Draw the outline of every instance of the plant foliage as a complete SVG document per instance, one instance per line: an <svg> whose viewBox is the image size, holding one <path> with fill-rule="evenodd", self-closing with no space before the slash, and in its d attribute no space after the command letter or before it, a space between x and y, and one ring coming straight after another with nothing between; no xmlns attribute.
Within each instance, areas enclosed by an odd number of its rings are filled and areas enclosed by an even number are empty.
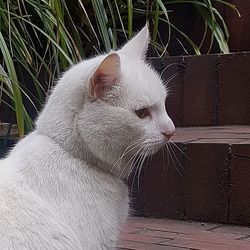
<svg viewBox="0 0 250 250"><path fill-rule="evenodd" d="M234 5L222 0L153 0L149 1L133 0L124 1L120 0L55 0L2 0L0 4L0 106L6 105L14 110L19 131L21 137L32 128L33 124L24 102L24 98L36 108L39 104L43 103L55 79L59 77L61 72L81 59L94 53L115 49L123 42L132 37L137 28L134 24L139 20L151 20L152 28L152 40L153 47L158 55L163 55L167 50L172 30L177 31L192 47L195 54L200 54L202 43L197 45L171 22L169 15L169 5L174 4L191 4L203 19L205 24L204 38L207 34L207 30L210 29L211 39L211 47L214 42L218 43L221 53L229 53L228 44L229 33L226 25L219 11L214 7L214 3L225 5L237 11ZM168 41L162 44L158 30L160 22L166 24L168 36ZM28 75L30 83L27 88L23 75Z"/></svg>

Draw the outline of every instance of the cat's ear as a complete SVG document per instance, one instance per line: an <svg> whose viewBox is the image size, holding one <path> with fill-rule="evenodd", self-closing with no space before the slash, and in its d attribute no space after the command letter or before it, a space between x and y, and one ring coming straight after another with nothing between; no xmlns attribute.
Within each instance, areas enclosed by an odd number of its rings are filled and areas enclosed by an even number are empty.
<svg viewBox="0 0 250 250"><path fill-rule="evenodd" d="M150 37L148 27L148 22L141 30L140 32L135 35L132 39L121 48L120 52L130 57L139 60L137 59L145 60L146 54L150 40Z"/></svg>
<svg viewBox="0 0 250 250"><path fill-rule="evenodd" d="M120 63L120 58L117 53L113 53L109 55L101 62L101 63L95 71L91 79L91 96L95 98L96 99L100 98L104 96L106 90L116 84L120 79L120 70L121 72Z"/></svg>

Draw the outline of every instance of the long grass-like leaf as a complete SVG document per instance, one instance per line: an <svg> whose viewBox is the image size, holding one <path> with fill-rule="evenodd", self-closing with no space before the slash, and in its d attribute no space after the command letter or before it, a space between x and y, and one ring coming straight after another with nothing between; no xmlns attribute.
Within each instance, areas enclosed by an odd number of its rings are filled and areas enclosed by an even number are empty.
<svg viewBox="0 0 250 250"><path fill-rule="evenodd" d="M111 45L109 37L109 34L107 26L108 20L107 21L107 16L103 3L103 1L101 0L98 1L92 0L92 3L93 7L96 17L98 23L98 27L102 36L103 44L104 42L105 51L108 52L111 50Z"/></svg>
<svg viewBox="0 0 250 250"><path fill-rule="evenodd" d="M155 44L158 31L159 19L160 12L159 5L159 4L156 0L155 5L154 17L153 22L154 20L153 25L153 29L152 38L153 44Z"/></svg>
<svg viewBox="0 0 250 250"><path fill-rule="evenodd" d="M213 21L212 22L208 11L208 10L197 5L196 7L201 15L203 16L204 20L206 20L207 23L210 28L213 32L214 36L215 36L218 43L222 52L225 53L229 53L229 51L228 44L226 40L223 32L221 28L215 20Z"/></svg>
<svg viewBox="0 0 250 250"><path fill-rule="evenodd" d="M49 41L53 43L53 44L64 56L71 65L73 65L74 64L72 60L71 59L54 39L46 33L40 28L36 25L33 23L32 23L28 20L13 13L10 14L12 15L23 20L24 21L29 24L37 30L46 37ZM1 9L4 11L6 10Z"/></svg>
<svg viewBox="0 0 250 250"><path fill-rule="evenodd" d="M201 55L200 49L199 48L185 33L180 30L174 25L171 23L168 24L175 30L179 32L192 47L194 50L196 55ZM162 21L167 23L167 20L160 18L161 21L162 19Z"/></svg>
<svg viewBox="0 0 250 250"><path fill-rule="evenodd" d="M17 122L19 131L21 138L24 134L24 111L22 97L19 87L14 84L10 87L12 88L14 102L16 113ZM18 82L17 76L13 61L10 53L3 37L1 31L0 33L0 49L3 55L4 61L6 63L6 67L9 75L14 81Z"/></svg>
<svg viewBox="0 0 250 250"><path fill-rule="evenodd" d="M132 36L132 27L133 23L132 25L133 21L133 5L132 0L128 0L128 38L130 39Z"/></svg>
<svg viewBox="0 0 250 250"><path fill-rule="evenodd" d="M165 6L161 0L156 0L160 7L164 13L165 14L166 22L168 25L168 38L167 45L169 44L171 36L171 29L170 25L171 27L170 23L171 25L169 18L167 10Z"/></svg>
<svg viewBox="0 0 250 250"><path fill-rule="evenodd" d="M108 6L109 6L109 10L111 15L113 28L113 40L112 38L113 42L112 40L113 46L112 44L113 50L116 50L117 48L117 26L116 22L115 15L112 4L110 0L107 0Z"/></svg>

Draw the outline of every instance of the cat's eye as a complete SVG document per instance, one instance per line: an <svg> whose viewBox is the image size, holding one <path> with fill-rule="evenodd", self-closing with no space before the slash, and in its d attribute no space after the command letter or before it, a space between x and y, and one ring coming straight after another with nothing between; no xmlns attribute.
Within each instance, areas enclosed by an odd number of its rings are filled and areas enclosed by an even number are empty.
<svg viewBox="0 0 250 250"><path fill-rule="evenodd" d="M148 108L143 108L141 109L135 110L136 115L140 118L143 119L146 117L150 116L150 112Z"/></svg>

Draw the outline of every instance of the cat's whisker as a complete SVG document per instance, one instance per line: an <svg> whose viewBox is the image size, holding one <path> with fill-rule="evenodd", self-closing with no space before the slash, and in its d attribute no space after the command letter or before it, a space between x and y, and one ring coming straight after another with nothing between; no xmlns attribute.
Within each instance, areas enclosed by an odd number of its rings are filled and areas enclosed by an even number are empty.
<svg viewBox="0 0 250 250"><path fill-rule="evenodd" d="M123 173L127 167L130 162L132 161L131 165L128 171L128 176L127 176L128 178L133 169L133 162L134 160L138 155L141 150L142 150L144 149L140 147L133 155L128 161L123 168L123 169L119 175L118 180L118 182L121 177ZM143 144L141 143L141 144L137 146L141 146Z"/></svg>
<svg viewBox="0 0 250 250"><path fill-rule="evenodd" d="M148 146L147 145L148 141L146 140L145 139L142 145L146 145L146 147L142 147L143 150L146 150ZM140 156L139 154L137 155L139 158L136 160L139 161ZM143 152L142 150L141 155ZM132 165L131 167L133 167Z"/></svg>
<svg viewBox="0 0 250 250"><path fill-rule="evenodd" d="M147 168L150 161L152 161L152 154L148 155L147 156L147 160L145 168L146 167ZM153 150L154 150L153 148L152 152L153 154Z"/></svg>
<svg viewBox="0 0 250 250"><path fill-rule="evenodd" d="M165 150L167 153L168 167L170 164L170 159L169 155L170 153L168 148L168 144L165 145Z"/></svg>
<svg viewBox="0 0 250 250"><path fill-rule="evenodd" d="M168 173L170 163L169 159L169 155L168 144L165 144L163 147L163 151L166 152L167 158L167 166L165 171L163 175L163 181L165 179Z"/></svg>
<svg viewBox="0 0 250 250"><path fill-rule="evenodd" d="M175 73L168 78L166 79L168 80L164 81L164 85L168 85L169 83L170 82L178 76L182 74L180 72L176 72L178 73Z"/></svg>
<svg viewBox="0 0 250 250"><path fill-rule="evenodd" d="M140 189L140 181L141 171L143 167L145 160L147 156L150 151L150 147L148 147L148 148L145 152L140 165L139 166L138 177L137 181L138 181L137 185L138 183L138 192Z"/></svg>
<svg viewBox="0 0 250 250"><path fill-rule="evenodd" d="M119 162L119 160L120 160L126 155L138 146L143 142L142 139L137 139L139 140L134 140L134 141L130 143L124 151L120 158L116 161Z"/></svg>
<svg viewBox="0 0 250 250"><path fill-rule="evenodd" d="M132 174L134 170L135 172L136 169L136 165L140 158L141 154L140 152L140 155L138 151L138 154L134 155L133 159L131 163L131 165L129 169L129 173ZM141 148L141 152L143 149L144 148Z"/></svg>
<svg viewBox="0 0 250 250"><path fill-rule="evenodd" d="M132 191L133 189L134 178L137 172L137 170L135 166L136 166L136 162L139 160L140 154L138 157L138 154L134 154L132 158L130 159L131 163L131 165L129 169L127 179L133 174L133 178L131 187ZM143 148L140 148L140 150L143 150ZM124 170L126 167L125 165L125 167Z"/></svg>
<svg viewBox="0 0 250 250"><path fill-rule="evenodd" d="M138 158L137 159L138 155L136 154L135 153L131 159L130 158L131 165L128 171L128 174L127 179L128 179L135 169L134 167L135 163L136 160L137 162ZM141 149L142 151L142 148ZM125 167L126 169L126 166Z"/></svg>
<svg viewBox="0 0 250 250"><path fill-rule="evenodd" d="M183 166L180 162L174 151L174 150L171 146L171 144L169 144L169 149L171 150L174 157L177 163L180 167L183 172L186 172L185 168Z"/></svg>
<svg viewBox="0 0 250 250"><path fill-rule="evenodd" d="M133 189L136 176L139 171L140 166L145 153L146 153L147 147L148 146L144 147L143 148L143 149L138 158L134 164L135 170L134 177L133 175L132 187L131 187L133 191ZM138 175L137 177L139 178Z"/></svg>
<svg viewBox="0 0 250 250"><path fill-rule="evenodd" d="M176 149L178 149L188 160L189 158L185 153L182 149L181 151L181 148L175 143L171 141L169 141L170 144L176 147Z"/></svg>
<svg viewBox="0 0 250 250"><path fill-rule="evenodd" d="M171 147L172 144L169 144L170 148L172 148L173 154L176 160L183 171L184 172L186 172L186 170L180 162L178 158L175 153L174 148Z"/></svg>
<svg viewBox="0 0 250 250"><path fill-rule="evenodd" d="M164 145L161 149L162 153L162 168L163 176L163 178L165 173L164 172L164 164L165 158L164 149Z"/></svg>
<svg viewBox="0 0 250 250"><path fill-rule="evenodd" d="M181 177L182 175L178 167L176 166L175 161L172 156L172 152L171 147L168 147L169 151L169 155L171 160L172 161L175 168L180 175Z"/></svg>
<svg viewBox="0 0 250 250"><path fill-rule="evenodd" d="M124 156L125 158L125 156L136 148L140 146L141 144L140 142L143 140L139 139L137 140L135 140L128 145L121 156L119 158L112 167L108 174L107 179L107 181L110 176L112 172L119 162L120 162L120 165Z"/></svg>
<svg viewBox="0 0 250 250"><path fill-rule="evenodd" d="M187 67L188 66L183 63L172 63L168 65L167 65L162 71L160 75L162 78L164 73L168 68L172 67L170 66L175 66L176 65L182 67L186 69L190 69L189 70L191 69Z"/></svg>

